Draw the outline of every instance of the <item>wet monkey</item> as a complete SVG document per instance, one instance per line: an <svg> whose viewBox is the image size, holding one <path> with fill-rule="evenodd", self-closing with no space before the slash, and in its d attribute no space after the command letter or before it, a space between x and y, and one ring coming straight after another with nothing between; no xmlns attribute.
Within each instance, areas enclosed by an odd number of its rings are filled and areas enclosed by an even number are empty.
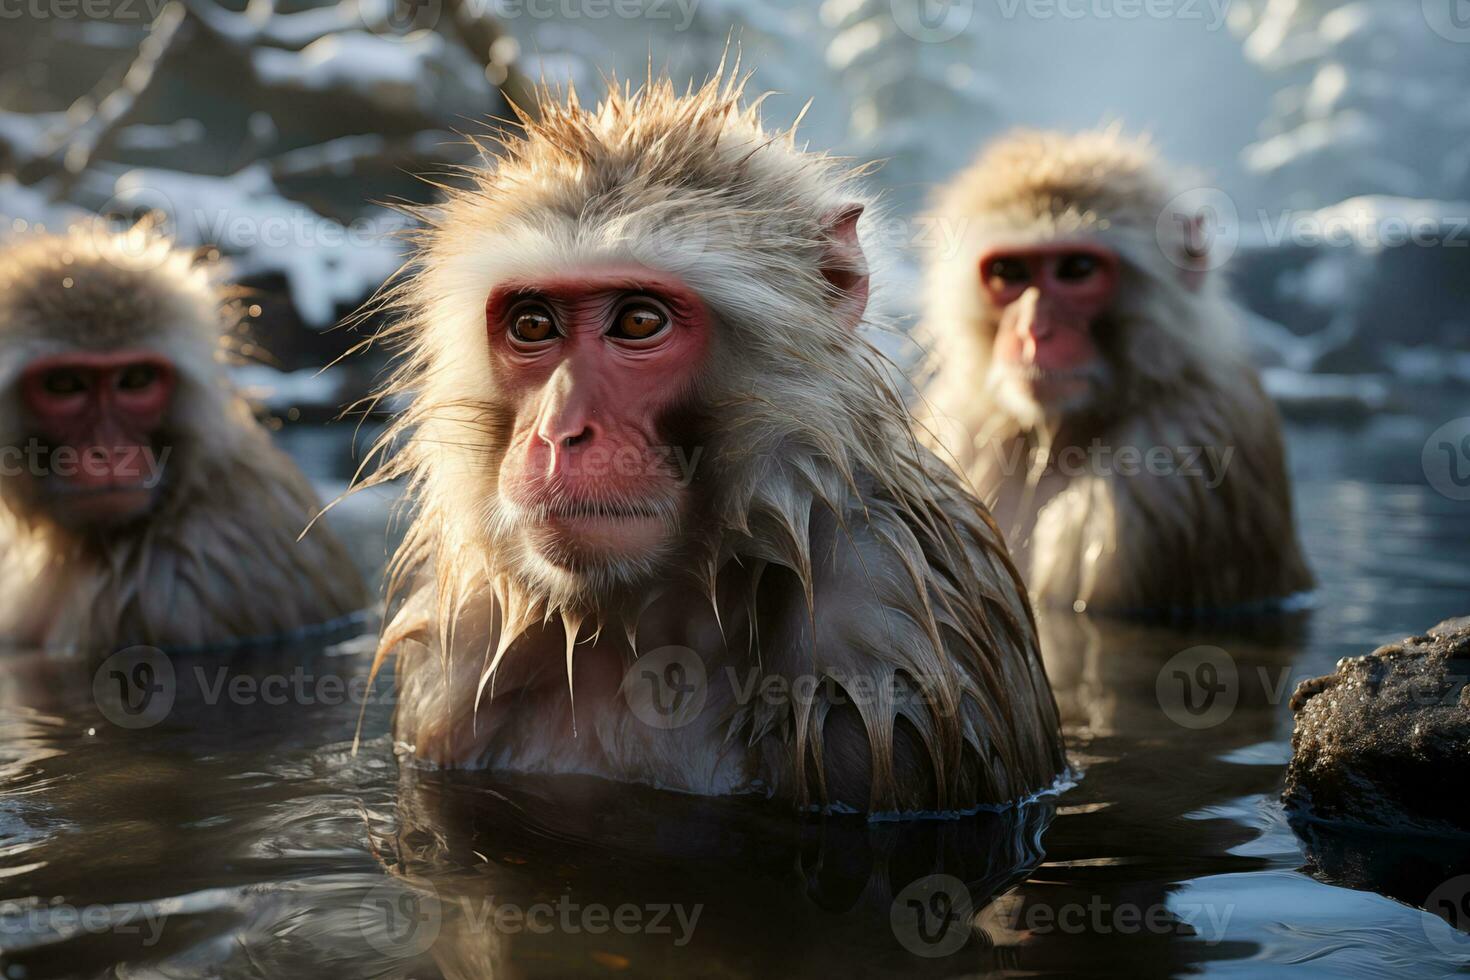
<svg viewBox="0 0 1470 980"><path fill-rule="evenodd" d="M1048 787L1064 766L1055 708L1037 653L1034 622L1021 584L989 515L940 462L912 440L906 411L874 349L860 338L870 282L860 231L867 202L852 173L764 125L735 82L716 80L681 95L664 79L636 90L613 87L595 109L545 91L519 134L506 134L473 184L429 211L418 257L392 301L402 318L388 334L404 358L390 389L411 403L385 439L377 479L405 478L413 510L405 541L390 565L389 618L379 655L397 660L397 738L426 762L516 772L588 774L707 795L758 793L792 804L904 811L1012 800ZM698 705L684 717L663 719L640 708L638 689L662 677Z"/></svg>
<svg viewBox="0 0 1470 980"><path fill-rule="evenodd" d="M1298 545L1279 418L1239 343L1241 318L1216 279L1202 216L1172 214L1182 189L1147 144L1108 131L1076 134L1022 132L1000 139L941 192L933 216L959 245L934 250L928 262L924 335L934 361L918 410L923 438L936 440L994 510L1038 603L1113 613L1187 619L1278 611L1298 604L1313 582Z"/></svg>
<svg viewBox="0 0 1470 980"><path fill-rule="evenodd" d="M115 234L99 228L19 237L0 247L0 456L0 638L10 645L53 647L95 653L131 643L180 648L276 638L331 622L369 604L358 571L324 527L299 537L320 508L309 484L228 384L220 357L230 314L217 272L141 229Z"/></svg>

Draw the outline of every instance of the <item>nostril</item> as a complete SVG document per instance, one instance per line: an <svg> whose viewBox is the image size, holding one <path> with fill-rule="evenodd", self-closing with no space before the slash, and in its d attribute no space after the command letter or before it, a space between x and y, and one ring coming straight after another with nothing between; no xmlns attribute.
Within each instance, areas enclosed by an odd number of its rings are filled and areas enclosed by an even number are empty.
<svg viewBox="0 0 1470 980"><path fill-rule="evenodd" d="M562 446L565 448L574 448L582 445L592 439L592 432L590 428L584 428L580 432L566 436L562 440Z"/></svg>

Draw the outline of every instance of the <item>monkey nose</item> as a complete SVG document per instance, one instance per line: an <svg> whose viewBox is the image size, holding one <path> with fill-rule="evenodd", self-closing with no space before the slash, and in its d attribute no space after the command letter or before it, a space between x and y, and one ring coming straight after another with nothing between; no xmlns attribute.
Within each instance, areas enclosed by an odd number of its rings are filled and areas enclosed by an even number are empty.
<svg viewBox="0 0 1470 980"><path fill-rule="evenodd" d="M583 426L575 429L565 428L543 428L538 432L538 436L550 449L557 450L575 448L591 441L593 435L591 427Z"/></svg>
<svg viewBox="0 0 1470 980"><path fill-rule="evenodd" d="M588 419L563 417L544 420L538 428L536 436L554 452L567 450L584 446L594 439L596 432L595 426Z"/></svg>

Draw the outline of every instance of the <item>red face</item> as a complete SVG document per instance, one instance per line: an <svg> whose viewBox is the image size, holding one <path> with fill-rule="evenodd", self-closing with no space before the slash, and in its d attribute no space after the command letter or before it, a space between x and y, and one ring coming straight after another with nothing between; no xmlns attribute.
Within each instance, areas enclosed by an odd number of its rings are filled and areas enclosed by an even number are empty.
<svg viewBox="0 0 1470 980"><path fill-rule="evenodd" d="M678 278L637 267L606 267L574 275L503 285L491 294L486 305L487 335L498 392L511 403L515 421L500 472L501 505L535 554L560 569L578 572L624 567L654 558L675 538L686 505L691 458L686 445L671 445L669 421L692 391L710 344L709 315L699 298Z"/></svg>
<svg viewBox="0 0 1470 980"><path fill-rule="evenodd" d="M1029 382L1032 397L1043 405L1064 404L1086 396L1091 380L1105 368L1096 339L1096 322L1110 307L1117 289L1119 261L1113 252L1091 245L1059 244L1032 248L994 251L982 257L979 268L983 291L1000 315L993 356L998 365L1009 367Z"/></svg>
<svg viewBox="0 0 1470 980"><path fill-rule="evenodd" d="M21 398L30 428L48 448L44 478L52 507L64 523L84 525L115 524L140 516L150 508L161 481L163 458L159 453L160 434L176 389L176 372L171 362L161 355L145 351L77 352L36 360L21 376Z"/></svg>

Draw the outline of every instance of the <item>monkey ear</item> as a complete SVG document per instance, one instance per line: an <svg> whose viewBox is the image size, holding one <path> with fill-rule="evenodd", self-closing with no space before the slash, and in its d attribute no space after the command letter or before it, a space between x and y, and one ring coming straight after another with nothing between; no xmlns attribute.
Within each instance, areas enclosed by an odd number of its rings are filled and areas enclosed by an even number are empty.
<svg viewBox="0 0 1470 980"><path fill-rule="evenodd" d="M834 309L847 329L856 330L861 322L867 305L869 289L869 269L858 239L857 226L865 207L860 203L840 206L829 214L824 223L825 241L820 261L820 271L823 277L835 290Z"/></svg>
<svg viewBox="0 0 1470 980"><path fill-rule="evenodd" d="M1180 265L1182 270L1181 279L1186 288L1193 292L1197 292L1202 288L1210 268L1210 242L1211 230L1208 225L1209 215L1202 211L1197 213L1185 223L1184 234L1185 239L1180 258Z"/></svg>

